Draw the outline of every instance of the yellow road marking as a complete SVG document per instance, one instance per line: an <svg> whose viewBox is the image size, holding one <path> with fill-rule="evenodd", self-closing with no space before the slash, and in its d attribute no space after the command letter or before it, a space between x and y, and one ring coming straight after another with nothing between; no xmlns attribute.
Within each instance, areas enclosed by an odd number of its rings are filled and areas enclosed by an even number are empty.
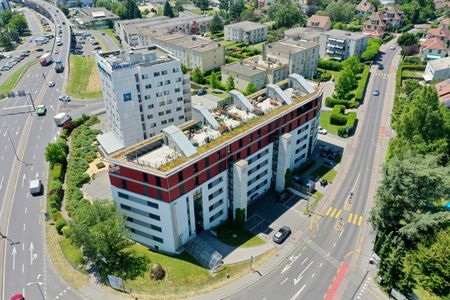
<svg viewBox="0 0 450 300"><path fill-rule="evenodd" d="M353 218L353 224L356 225L357 224L358 216L355 214Z"/></svg>
<svg viewBox="0 0 450 300"><path fill-rule="evenodd" d="M339 210L336 215L335 218L337 219L340 215L342 212L342 210Z"/></svg>
<svg viewBox="0 0 450 300"><path fill-rule="evenodd" d="M337 208L334 208L331 214L330 213L330 217L334 217L335 214L337 210Z"/></svg>
<svg viewBox="0 0 450 300"><path fill-rule="evenodd" d="M362 217L361 215L358 222L358 226L361 226L363 218Z"/></svg>
<svg viewBox="0 0 450 300"><path fill-rule="evenodd" d="M328 216L332 209L332 207L329 207L325 215Z"/></svg>
<svg viewBox="0 0 450 300"><path fill-rule="evenodd" d="M348 223L351 223L353 215L351 212L348 218Z"/></svg>

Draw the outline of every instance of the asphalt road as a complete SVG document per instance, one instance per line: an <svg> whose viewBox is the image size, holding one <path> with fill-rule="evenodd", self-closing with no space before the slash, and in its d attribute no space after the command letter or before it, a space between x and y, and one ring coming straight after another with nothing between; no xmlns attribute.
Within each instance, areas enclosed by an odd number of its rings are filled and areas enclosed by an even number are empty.
<svg viewBox="0 0 450 300"><path fill-rule="evenodd" d="M399 51L387 50L380 60L385 69L372 72L365 100L366 111L364 119L360 123L361 133L352 150L354 154L347 158L351 160L349 170L333 199L330 206L312 217L318 221L310 228L305 228L294 233L291 238L301 241L288 259L259 281L238 293L230 297L230 299L323 299L330 300L334 298L351 299L360 286L366 271L359 269L351 269L351 261L354 255L361 255L354 251L361 234L361 223L368 219L368 209L369 191L374 171L376 145L380 134L380 125L384 102L388 96L391 100L395 94L393 90L387 91L388 80L395 80L395 71L391 66L393 55ZM345 280L347 285L343 295L337 296L336 291ZM380 96L372 96L373 89L379 89ZM352 199L348 200L351 192L353 193ZM370 258L364 257L366 264Z"/></svg>
<svg viewBox="0 0 450 300"><path fill-rule="evenodd" d="M44 158L45 146L51 141L56 139L59 129L54 123L53 117L57 112L61 111L58 99L64 89L66 82L65 77L67 70L61 74L56 74L52 66L43 67L38 64L29 69L17 87L31 93L36 105L43 104L47 106L47 116L39 117L31 110L29 97L19 97L8 99L0 103L0 134L4 136L0 151L0 168L7 171L1 173L0 180L2 203L1 219L2 223L2 233L7 235L8 240L3 239L1 245L4 255L2 275L2 299L7 299L17 292L25 295L27 299L53 299L64 296L64 299L80 299L60 278L53 269L48 257L46 247L44 214L45 210L45 201L44 196L32 197L29 192L29 181L35 178L41 178L46 188L48 166ZM70 39L68 25L63 25L63 47L58 47L60 52L54 59L61 59L67 67L68 50ZM52 6L52 17L56 19L59 24L66 20L62 13ZM51 7L48 3L41 1L33 1L37 4ZM56 86L51 88L47 86L49 81L56 81ZM30 26L34 27L38 23L31 23ZM7 231L5 225L7 221Z"/></svg>

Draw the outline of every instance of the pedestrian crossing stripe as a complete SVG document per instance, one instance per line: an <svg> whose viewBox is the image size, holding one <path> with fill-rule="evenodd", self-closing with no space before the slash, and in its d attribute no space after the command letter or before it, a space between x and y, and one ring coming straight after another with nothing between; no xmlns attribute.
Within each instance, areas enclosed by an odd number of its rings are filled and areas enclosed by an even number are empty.
<svg viewBox="0 0 450 300"><path fill-rule="evenodd" d="M341 216L342 210L339 210L335 216L336 219L339 218L340 214Z"/></svg>
<svg viewBox="0 0 450 300"><path fill-rule="evenodd" d="M337 208L334 208L331 214L330 213L330 217L334 217L335 213L337 212Z"/></svg>
<svg viewBox="0 0 450 300"><path fill-rule="evenodd" d="M329 207L325 215L328 216L332 209L332 207Z"/></svg>
<svg viewBox="0 0 450 300"><path fill-rule="evenodd" d="M353 224L356 225L357 224L358 216L355 214L353 218Z"/></svg>
<svg viewBox="0 0 450 300"><path fill-rule="evenodd" d="M353 215L354 214L350 213L347 221L349 222L347 223L351 223L351 222Z"/></svg>
<svg viewBox="0 0 450 300"><path fill-rule="evenodd" d="M358 226L361 226L363 218L362 217L362 216L359 217Z"/></svg>

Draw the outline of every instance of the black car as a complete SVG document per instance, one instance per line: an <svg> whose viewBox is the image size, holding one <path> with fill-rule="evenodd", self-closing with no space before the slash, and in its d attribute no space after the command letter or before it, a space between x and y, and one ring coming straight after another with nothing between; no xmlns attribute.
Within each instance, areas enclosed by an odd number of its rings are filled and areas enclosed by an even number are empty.
<svg viewBox="0 0 450 300"><path fill-rule="evenodd" d="M273 237L273 241L278 244L280 244L284 242L288 237L291 233L291 229L287 226L283 226L283 227L279 229L279 230Z"/></svg>

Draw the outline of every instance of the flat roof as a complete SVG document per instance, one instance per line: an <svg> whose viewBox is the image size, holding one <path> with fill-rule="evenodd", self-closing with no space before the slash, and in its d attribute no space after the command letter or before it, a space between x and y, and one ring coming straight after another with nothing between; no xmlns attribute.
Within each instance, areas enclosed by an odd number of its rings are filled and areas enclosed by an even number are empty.
<svg viewBox="0 0 450 300"><path fill-rule="evenodd" d="M164 176L174 172L186 164L197 160L214 151L219 147L234 141L256 127L261 126L315 98L322 92L322 86L316 86L313 92L309 94L289 87L282 92L292 100L292 104L285 104L274 98L269 98L264 90L249 101L253 107L252 111L239 107L234 104L215 110L211 114L221 126L216 130L198 120L192 120L178 126L177 134L183 133L185 137L179 137L175 142L175 147L170 147L171 140L175 136L170 136L173 128L168 131L156 136L121 151L107 158L109 162L127 167L139 169L146 168ZM193 145L196 152L186 151L190 156L180 154L185 150L190 150ZM288 80L284 80L276 85L288 87ZM183 145L187 140L191 143L183 150ZM181 144L177 140L184 140ZM164 144L167 139L169 144ZM172 150L167 149L168 145Z"/></svg>
<svg viewBox="0 0 450 300"><path fill-rule="evenodd" d="M251 30L258 29L262 27L266 27L268 26L260 23L248 21L242 21L244 22L239 22L227 25L226 26L226 27L235 28L241 28L245 30Z"/></svg>
<svg viewBox="0 0 450 300"><path fill-rule="evenodd" d="M102 20L117 20L121 18L110 11L102 7L94 7L92 8L86 7L84 8L79 8L79 10L81 14L77 16L77 20L79 19L85 22L95 21Z"/></svg>
<svg viewBox="0 0 450 300"><path fill-rule="evenodd" d="M269 44L265 47L271 48L277 51L285 53L294 52L299 52L310 49L314 48L319 47L319 44L315 42L307 41L298 41L287 39Z"/></svg>
<svg viewBox="0 0 450 300"><path fill-rule="evenodd" d="M446 57L446 58L437 59L429 61L428 64L435 70L439 70L450 69L450 57Z"/></svg>
<svg viewBox="0 0 450 300"><path fill-rule="evenodd" d="M355 40L363 38L368 38L368 36L362 33L348 31L336 29L332 29L322 33L323 34L325 34L329 36L341 39L348 39Z"/></svg>
<svg viewBox="0 0 450 300"><path fill-rule="evenodd" d="M230 64L224 65L220 68L225 69L240 74L247 76L253 76L265 72L265 70L260 69L256 67L246 65L239 62L238 62Z"/></svg>

